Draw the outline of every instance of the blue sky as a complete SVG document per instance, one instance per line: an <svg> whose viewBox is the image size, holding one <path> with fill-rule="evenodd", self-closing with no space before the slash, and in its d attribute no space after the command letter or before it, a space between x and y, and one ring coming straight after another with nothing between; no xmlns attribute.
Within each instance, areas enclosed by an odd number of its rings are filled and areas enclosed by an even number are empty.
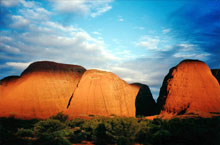
<svg viewBox="0 0 220 145"><path fill-rule="evenodd" d="M36 1L26 0L0 0L0 70L0 79L10 75L19 75L31 62L45 60L81 65L88 69L95 68L113 72L130 83L135 82L140 82L149 85L155 98L157 98L164 76L168 73L169 69L177 64L184 59L197 59L205 61L211 68L220 68L220 0L203 0L199 1L193 0L189 1L183 0L171 0L167 1L153 0L62 0L40 0Z"/></svg>

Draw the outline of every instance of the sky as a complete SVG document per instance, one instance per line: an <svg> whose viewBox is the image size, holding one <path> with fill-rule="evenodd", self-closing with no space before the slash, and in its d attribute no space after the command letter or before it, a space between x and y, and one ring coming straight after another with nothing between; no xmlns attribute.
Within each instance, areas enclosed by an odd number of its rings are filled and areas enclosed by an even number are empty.
<svg viewBox="0 0 220 145"><path fill-rule="evenodd" d="M204 61L211 69L216 68L220 68L220 0L202 0L198 1L194 0L139 0L34 0L0 0L0 79L12 75L18 75L32 62L45 60L63 63L80 65L88 69L99 69L107 71L111 71L129 83L138 82L145 84L149 86L155 100L158 97L160 88L165 75L167 74L170 68L176 65L184 59L198 59Z"/></svg>

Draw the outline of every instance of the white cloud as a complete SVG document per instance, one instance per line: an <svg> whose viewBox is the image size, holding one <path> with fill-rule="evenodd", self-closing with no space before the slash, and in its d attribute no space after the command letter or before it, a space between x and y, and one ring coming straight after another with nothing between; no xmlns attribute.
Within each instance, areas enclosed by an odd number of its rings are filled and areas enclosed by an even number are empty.
<svg viewBox="0 0 220 145"><path fill-rule="evenodd" d="M207 57L211 55L207 53L198 54L196 53L190 53L186 52L188 53L179 52L177 54L176 52L173 56L177 58L188 59L186 58L190 59L193 58L194 59L198 59L203 60L207 58Z"/></svg>
<svg viewBox="0 0 220 145"><path fill-rule="evenodd" d="M112 7L108 5L106 5L106 6L101 8L97 8L97 10L95 12L91 13L91 16L94 17L98 16L110 10Z"/></svg>
<svg viewBox="0 0 220 145"><path fill-rule="evenodd" d="M123 22L124 20L122 16L118 16L118 20L119 22Z"/></svg>
<svg viewBox="0 0 220 145"><path fill-rule="evenodd" d="M139 41L136 45L139 47L143 47L149 50L158 50L159 48L158 47L158 43L159 45L160 41L159 37L151 37L146 35L142 37L141 37Z"/></svg>
<svg viewBox="0 0 220 145"><path fill-rule="evenodd" d="M139 27L134 27L134 29L142 30L146 29L145 28L141 26Z"/></svg>
<svg viewBox="0 0 220 145"><path fill-rule="evenodd" d="M165 34L170 32L172 30L170 29L164 29L161 31Z"/></svg>
<svg viewBox="0 0 220 145"><path fill-rule="evenodd" d="M101 35L101 33L96 31L93 31L95 32L91 32L96 35Z"/></svg>
<svg viewBox="0 0 220 145"><path fill-rule="evenodd" d="M30 8L35 6L35 2L31 1L19 0L1 0L0 3L1 4L6 7L9 7L18 6L16 5L21 4L25 7L29 7Z"/></svg>
<svg viewBox="0 0 220 145"><path fill-rule="evenodd" d="M25 19L29 19L33 20L34 19L38 21L41 20L45 20L49 19L49 15L52 15L50 14L52 13L47 10L43 8L37 7L33 8L35 9L31 8L33 9L29 8L24 8L19 10L19 11L23 17L27 18Z"/></svg>
<svg viewBox="0 0 220 145"><path fill-rule="evenodd" d="M6 44L4 44L0 42L0 51L4 52L13 53L15 54L20 53L20 49L17 48Z"/></svg>
<svg viewBox="0 0 220 145"><path fill-rule="evenodd" d="M10 25L15 31L10 32L6 32L2 34L1 41L1 50L5 52L14 53L14 54L19 53L19 55L24 56L27 61L41 60L43 59L61 62L66 63L80 64L86 67L90 67L103 65L104 66L109 63L113 62L120 59L107 50L103 39L93 37L83 29L75 27L71 25L65 26L59 23L49 20L50 13L46 10L35 5L35 10L23 7L18 11L18 15L12 15L12 24ZM26 26L23 31L17 33L15 29ZM28 12L32 13L34 15L32 17L24 14ZM37 18L47 17L49 19L40 20L40 22ZM16 62L13 58L9 58L9 61ZM100 35L100 32L94 32L94 34ZM10 63L6 66L11 66L14 65ZM2 57L6 58L6 54Z"/></svg>
<svg viewBox="0 0 220 145"><path fill-rule="evenodd" d="M119 18L119 21L122 22L125 20L123 18Z"/></svg>
<svg viewBox="0 0 220 145"><path fill-rule="evenodd" d="M13 23L10 25L13 27L23 27L28 25L29 24L29 20L24 18L23 16L17 15L13 15L11 16Z"/></svg>
<svg viewBox="0 0 220 145"><path fill-rule="evenodd" d="M193 51L197 46L193 44L185 43L181 43L176 45L179 46L181 49L181 51Z"/></svg>
<svg viewBox="0 0 220 145"><path fill-rule="evenodd" d="M18 5L20 1L18 0L1 0L0 3L2 5L8 7L12 7Z"/></svg>
<svg viewBox="0 0 220 145"><path fill-rule="evenodd" d="M91 17L95 17L100 15L108 11L113 7L109 4L114 0L72 0L66 1L56 0L52 0L50 1L54 4L54 8L59 11L66 13L74 13L84 15L90 15Z"/></svg>
<svg viewBox="0 0 220 145"><path fill-rule="evenodd" d="M32 62L23 63L25 62L8 62L7 61L6 66L12 67L16 69L23 70L28 67L31 63Z"/></svg>

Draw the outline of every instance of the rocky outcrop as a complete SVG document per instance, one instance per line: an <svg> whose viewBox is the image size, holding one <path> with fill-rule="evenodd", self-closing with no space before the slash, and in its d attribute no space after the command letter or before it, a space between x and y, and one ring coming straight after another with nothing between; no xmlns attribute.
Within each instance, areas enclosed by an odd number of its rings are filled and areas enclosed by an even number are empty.
<svg viewBox="0 0 220 145"><path fill-rule="evenodd" d="M70 118L87 116L90 115L110 116L113 115L131 117L135 117L135 103L136 97L140 88L139 86L130 85L111 72L107 72L98 70L87 70L83 75L79 83L77 88L74 93L69 107L66 113L68 114Z"/></svg>
<svg viewBox="0 0 220 145"><path fill-rule="evenodd" d="M53 62L43 61L33 63L22 73L20 77L8 77L2 80L1 79L0 92L0 116L8 116L13 115L19 118L47 118L60 112L65 110L70 98L78 83L82 75L86 70L82 66L62 64Z"/></svg>
<svg viewBox="0 0 220 145"><path fill-rule="evenodd" d="M163 112L175 114L196 113L209 113L220 112L220 87L217 81L212 74L209 68L204 62L196 60L185 60L180 62L177 66L171 69L165 78L161 87L159 97L157 101L157 113L163 113Z"/></svg>
<svg viewBox="0 0 220 145"><path fill-rule="evenodd" d="M151 116L155 114L155 108L156 104L149 87L146 85L138 83L133 83L132 85L139 87L140 87L140 88L136 97L135 105L136 107L136 116Z"/></svg>
<svg viewBox="0 0 220 145"><path fill-rule="evenodd" d="M218 80L218 81L220 85L220 69L212 69L211 71L215 78Z"/></svg>

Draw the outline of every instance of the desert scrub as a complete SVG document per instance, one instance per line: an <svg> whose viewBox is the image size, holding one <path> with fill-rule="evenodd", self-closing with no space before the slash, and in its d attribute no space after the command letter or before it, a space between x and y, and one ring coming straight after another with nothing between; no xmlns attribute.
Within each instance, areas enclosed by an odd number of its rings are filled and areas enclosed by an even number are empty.
<svg viewBox="0 0 220 145"><path fill-rule="evenodd" d="M18 130L16 134L17 136L22 137L34 137L34 135L33 130L30 129L18 128Z"/></svg>
<svg viewBox="0 0 220 145"><path fill-rule="evenodd" d="M66 125L66 124L58 120L50 119L46 120L40 121L39 122L35 124L34 129L35 134L38 139L37 140L37 144L46 145L69 145L71 144L69 140L67 138L71 132L69 128Z"/></svg>
<svg viewBox="0 0 220 145"><path fill-rule="evenodd" d="M68 115L63 114L63 112L60 112L55 115L50 117L50 119L59 120L61 122L66 122L68 119Z"/></svg>

